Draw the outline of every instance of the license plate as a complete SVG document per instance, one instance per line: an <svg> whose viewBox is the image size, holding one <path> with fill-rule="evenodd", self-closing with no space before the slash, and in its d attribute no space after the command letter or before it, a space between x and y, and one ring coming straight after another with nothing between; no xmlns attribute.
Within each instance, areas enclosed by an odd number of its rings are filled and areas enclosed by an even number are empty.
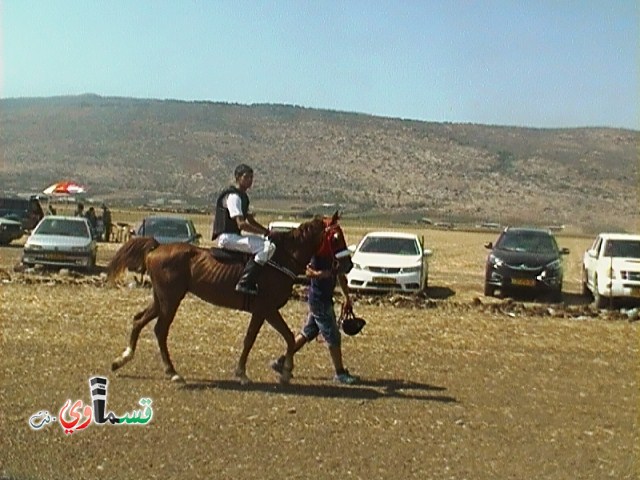
<svg viewBox="0 0 640 480"><path fill-rule="evenodd" d="M47 255L47 258L51 260L63 260L65 259L65 255L61 253L51 253Z"/></svg>
<svg viewBox="0 0 640 480"><path fill-rule="evenodd" d="M373 277L373 282L375 283L390 284L394 284L396 283L396 279L391 277Z"/></svg>
<svg viewBox="0 0 640 480"><path fill-rule="evenodd" d="M524 286L531 287L535 286L535 280L533 279L513 278L511 282L513 286L514 285L519 286Z"/></svg>

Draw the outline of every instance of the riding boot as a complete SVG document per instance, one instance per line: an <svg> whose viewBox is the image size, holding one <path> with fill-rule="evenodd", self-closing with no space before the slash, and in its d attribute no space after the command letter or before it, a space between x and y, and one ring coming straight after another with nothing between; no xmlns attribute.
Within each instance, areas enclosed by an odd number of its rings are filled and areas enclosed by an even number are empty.
<svg viewBox="0 0 640 480"><path fill-rule="evenodd" d="M257 282L257 278L262 267L262 265L258 264L252 257L247 263L241 277L236 286L235 291L251 295L257 295L258 291Z"/></svg>

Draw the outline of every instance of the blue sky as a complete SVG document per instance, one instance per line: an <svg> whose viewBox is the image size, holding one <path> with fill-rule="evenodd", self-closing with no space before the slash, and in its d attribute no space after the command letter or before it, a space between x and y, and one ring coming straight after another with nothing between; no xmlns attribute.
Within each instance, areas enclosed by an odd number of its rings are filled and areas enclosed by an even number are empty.
<svg viewBox="0 0 640 480"><path fill-rule="evenodd" d="M636 0L568 1L464 0L263 0L109 0L0 0L0 97L42 97L91 93L107 96L213 101L240 103L277 103L429 121L541 127L607 126L640 129L640 2Z"/></svg>

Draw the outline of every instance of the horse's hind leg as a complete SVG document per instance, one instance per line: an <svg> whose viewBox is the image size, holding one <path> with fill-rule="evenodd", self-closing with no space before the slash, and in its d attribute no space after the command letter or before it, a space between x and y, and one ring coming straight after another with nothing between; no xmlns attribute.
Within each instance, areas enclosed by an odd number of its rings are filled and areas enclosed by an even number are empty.
<svg viewBox="0 0 640 480"><path fill-rule="evenodd" d="M181 299L176 299L178 300L164 302L160 309L157 321L154 330L158 343L161 355L162 361L165 367L165 373L170 377L172 382L184 382L184 379L176 372L170 357L167 344L168 333L170 326L174 319L178 307L180 303Z"/></svg>
<svg viewBox="0 0 640 480"><path fill-rule="evenodd" d="M133 359L139 335L142 329L143 328L158 315L155 298L144 310L136 314L133 319L133 323L128 346L119 358L117 358L112 364L112 372L120 368Z"/></svg>
<svg viewBox="0 0 640 480"><path fill-rule="evenodd" d="M254 345L257 335L259 332L264 321L264 314L258 313L253 313L243 342L243 349L241 353L235 373L236 378L240 381L242 385L247 385L250 381L246 374L246 365L249 353Z"/></svg>
<svg viewBox="0 0 640 480"><path fill-rule="evenodd" d="M280 383L284 384L288 384L292 378L293 362L293 356L295 352L295 338L293 333L284 320L279 311L278 310L266 317L268 323L282 336L286 343L287 347L282 372L280 375Z"/></svg>

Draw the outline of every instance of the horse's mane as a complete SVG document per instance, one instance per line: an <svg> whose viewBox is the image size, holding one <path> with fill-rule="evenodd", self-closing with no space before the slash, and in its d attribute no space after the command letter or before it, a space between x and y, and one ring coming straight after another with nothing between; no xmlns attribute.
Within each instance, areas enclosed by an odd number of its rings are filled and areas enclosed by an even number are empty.
<svg viewBox="0 0 640 480"><path fill-rule="evenodd" d="M291 241L296 244L299 244L305 241L311 236L317 234L318 230L324 228L324 221L322 216L316 215L313 219L303 223L296 228L288 231L275 232L271 234L271 240L278 246L287 242Z"/></svg>

